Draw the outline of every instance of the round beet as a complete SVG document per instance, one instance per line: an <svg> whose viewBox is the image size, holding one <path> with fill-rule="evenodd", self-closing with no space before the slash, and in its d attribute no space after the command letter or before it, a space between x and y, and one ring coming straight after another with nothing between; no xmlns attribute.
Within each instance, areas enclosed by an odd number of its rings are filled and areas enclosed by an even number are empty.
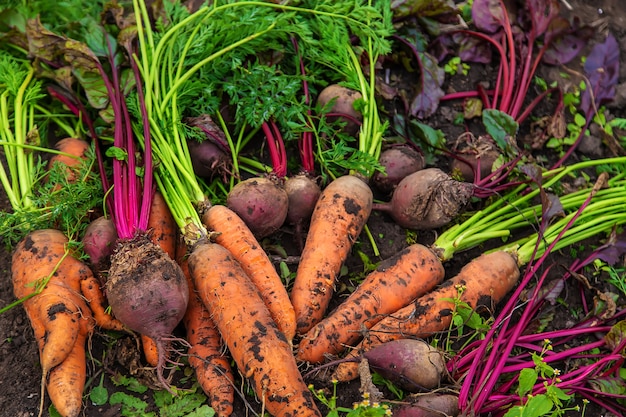
<svg viewBox="0 0 626 417"><path fill-rule="evenodd" d="M423 155L410 146L403 145L390 148L382 152L379 158L379 162L385 170L384 173L376 172L372 177L372 184L380 191L387 194L391 193L401 180L407 176L424 168L425 162Z"/></svg>
<svg viewBox="0 0 626 417"><path fill-rule="evenodd" d="M283 186L279 184L279 180L275 180L265 177L258 177L242 181L234 186L228 194L226 204L229 208L239 215L255 236L259 239L270 235L279 229L284 223L287 217L288 205L288 196Z"/></svg>
<svg viewBox="0 0 626 417"><path fill-rule="evenodd" d="M329 122L335 120L342 115L346 123L344 130L347 134L354 135L358 133L363 117L361 113L354 108L354 102L362 98L361 93L357 91L335 84L331 84L322 90L318 96L317 103L319 107L323 107L334 100L329 113L335 114L328 117Z"/></svg>
<svg viewBox="0 0 626 417"><path fill-rule="evenodd" d="M163 376L166 355L164 339L172 337L172 332L181 320L186 311L189 295L187 281L179 265L168 256L159 246L154 244L145 234L140 234L133 238L120 241L111 258L111 266L106 286L106 294L114 316L132 330L152 338L156 343L159 357L157 372L159 381L169 390L169 386Z"/></svg>
<svg viewBox="0 0 626 417"><path fill-rule="evenodd" d="M230 167L232 163L230 157L226 152L222 150L220 146L209 140L198 142L194 140L189 140L188 145L193 169L195 174L200 177L212 178L218 176L224 177L230 171Z"/></svg>
<svg viewBox="0 0 626 417"><path fill-rule="evenodd" d="M290 224L300 224L310 220L312 213L321 193L321 190L318 184L306 174L301 174L288 178L285 182L285 190L288 196L288 201L287 222Z"/></svg>
<svg viewBox="0 0 626 417"><path fill-rule="evenodd" d="M109 268L110 262L110 257L114 250L118 237L114 222L109 218L103 216L94 220L88 225L82 240L84 251L88 255L93 272L102 280L101 273Z"/></svg>
<svg viewBox="0 0 626 417"><path fill-rule="evenodd" d="M474 188L473 184L456 181L442 171L436 168L428 168L409 175L400 182L394 191L390 202L374 205L374 209L388 213L398 225L405 228L419 230L427 230L437 228L446 225L456 216L469 201L473 194Z"/></svg>

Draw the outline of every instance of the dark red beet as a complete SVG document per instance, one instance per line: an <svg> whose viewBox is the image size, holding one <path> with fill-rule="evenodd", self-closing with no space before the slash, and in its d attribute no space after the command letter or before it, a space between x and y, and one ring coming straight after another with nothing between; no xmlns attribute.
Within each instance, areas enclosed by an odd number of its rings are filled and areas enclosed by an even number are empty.
<svg viewBox="0 0 626 417"><path fill-rule="evenodd" d="M92 270L97 277L102 281L101 272L109 269L110 261L110 257L114 250L118 237L114 223L110 218L100 217L91 222L88 226L82 240L84 251L89 257Z"/></svg>
<svg viewBox="0 0 626 417"><path fill-rule="evenodd" d="M279 180L275 180L265 177L258 177L242 181L234 186L228 194L226 204L226 206L238 214L258 239L268 236L278 230L284 223L286 219L288 210L288 196L283 186L279 184Z"/></svg>
<svg viewBox="0 0 626 417"><path fill-rule="evenodd" d="M171 338L173 330L181 320L186 310L189 296L187 281L180 267L157 245L151 242L147 235L141 234L131 239L120 241L111 258L111 266L106 286L106 294L114 316L132 330L152 338L156 343L159 354L157 373L159 380L168 391L169 387L162 374L165 363L165 339Z"/></svg>
<svg viewBox="0 0 626 417"><path fill-rule="evenodd" d="M287 222L294 225L303 223L309 221L320 194L321 190L318 184L306 174L300 174L289 178L285 182L285 190L288 196L288 203Z"/></svg>
<svg viewBox="0 0 626 417"><path fill-rule="evenodd" d="M478 173L478 180L486 178L492 171L493 164L500 157L501 152L491 138L485 136L481 136L477 138L472 135L464 135L458 139L459 143L453 148L456 158L452 160L450 168L452 173L457 173L461 175L462 179L468 182L475 182Z"/></svg>
<svg viewBox="0 0 626 417"><path fill-rule="evenodd" d="M469 201L474 191L474 186L469 183L456 181L442 171L436 168L428 168L414 173L404 178L398 185L394 191L391 201L387 203L375 204L373 208L388 213L400 227L418 230L425 230L437 228L446 225L456 216Z"/></svg>
<svg viewBox="0 0 626 417"><path fill-rule="evenodd" d="M232 163L229 155L225 152L216 144L208 140L202 142L198 142L194 140L189 140L188 145L193 169L195 174L200 177L212 178L216 176L224 177L230 170Z"/></svg>
<svg viewBox="0 0 626 417"><path fill-rule="evenodd" d="M424 169L425 163L424 157L412 147L405 145L390 148L382 152L379 159L379 163L385 168L385 173L377 172L372 176L372 184L380 191L387 194L391 193L401 180L407 176L419 170Z"/></svg>

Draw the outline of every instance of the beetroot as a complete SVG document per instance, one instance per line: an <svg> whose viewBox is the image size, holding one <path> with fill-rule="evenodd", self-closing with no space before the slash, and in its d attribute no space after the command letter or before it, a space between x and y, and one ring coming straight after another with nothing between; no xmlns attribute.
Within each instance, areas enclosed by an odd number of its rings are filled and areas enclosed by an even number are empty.
<svg viewBox="0 0 626 417"><path fill-rule="evenodd" d="M371 368L400 387L410 391L416 391L435 388L439 385L444 372L446 368L444 359L441 352L424 341L419 339L400 339L380 344L363 354L368 361Z"/></svg>
<svg viewBox="0 0 626 417"><path fill-rule="evenodd" d="M344 130L347 134L354 135L358 133L363 117L361 113L355 109L354 105L355 101L362 99L361 93L357 91L335 84L331 84L322 90L318 96L317 103L318 107L324 107L329 103L333 102L326 119L333 121L340 117L344 119L346 123Z"/></svg>
<svg viewBox="0 0 626 417"><path fill-rule="evenodd" d="M92 221L88 226L82 240L84 250L89 258L92 270L97 277L104 283L101 272L109 269L110 261L110 257L114 250L118 237L114 222L109 218L102 216Z"/></svg>
<svg viewBox="0 0 626 417"><path fill-rule="evenodd" d="M481 136L477 138L472 135L463 135L453 149L455 156L451 163L450 169L454 173L459 173L465 181L472 182L486 178L492 171L493 165L500 156L501 152L491 138L487 136Z"/></svg>
<svg viewBox="0 0 626 417"><path fill-rule="evenodd" d="M111 266L106 286L107 297L114 316L132 330L151 338L156 342L159 358L157 368L158 380L169 390L169 386L162 375L166 359L165 350L166 340L171 338L173 330L181 320L186 310L189 296L187 281L181 269L159 246L154 244L145 233L138 233L135 237L121 240L111 258Z"/></svg>
<svg viewBox="0 0 626 417"><path fill-rule="evenodd" d="M278 179L272 179L265 177L256 177L238 183L232 188L227 197L226 206L238 214L258 239L268 236L276 231L282 226L286 219L288 210L288 195Z"/></svg>
<svg viewBox="0 0 626 417"><path fill-rule="evenodd" d="M431 393L417 396L415 401L405 405L393 409L393 417L440 417L445 416L454 417L459 414L458 400L458 396L450 394L444 394Z"/></svg>
<svg viewBox="0 0 626 417"><path fill-rule="evenodd" d="M288 196L288 200L287 223L295 225L305 223L310 219L316 203L321 193L321 190L318 184L306 174L301 174L288 178L285 182L285 190Z"/></svg>
<svg viewBox="0 0 626 417"><path fill-rule="evenodd" d="M436 168L428 168L409 175L400 182L394 191L391 201L387 203L375 204L374 209L388 213L400 227L418 230L425 230L437 228L445 225L451 221L462 209L466 205L473 194L474 188L473 184L456 181L442 171Z"/></svg>
<svg viewBox="0 0 626 417"><path fill-rule="evenodd" d="M207 115L185 118L185 123L200 130L204 133L204 140L200 141L192 139L187 141L193 169L195 174L200 177L212 178L216 176L220 176L225 180L230 171L232 163L227 140L225 135L221 128Z"/></svg>
<svg viewBox="0 0 626 417"><path fill-rule="evenodd" d="M372 177L372 184L380 191L387 194L391 193L401 180L407 176L417 171L424 169L425 163L423 155L408 145L402 145L389 148L381 153L379 160L380 165L385 169L384 173L376 172Z"/></svg>

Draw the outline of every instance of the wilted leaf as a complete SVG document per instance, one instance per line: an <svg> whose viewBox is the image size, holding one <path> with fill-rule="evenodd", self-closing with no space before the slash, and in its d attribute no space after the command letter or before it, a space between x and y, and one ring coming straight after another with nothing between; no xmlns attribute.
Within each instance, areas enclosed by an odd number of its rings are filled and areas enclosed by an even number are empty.
<svg viewBox="0 0 626 417"><path fill-rule="evenodd" d="M598 392L614 394L618 395L622 395L626 394L626 381L620 378L616 377L606 377L602 378L595 378L587 380L592 389Z"/></svg>
<svg viewBox="0 0 626 417"><path fill-rule="evenodd" d="M392 0L390 5L394 18L407 17L413 15L421 17L428 17L437 19L439 17L443 17L447 18L450 14L457 14L458 11L453 1L449 0Z"/></svg>
<svg viewBox="0 0 626 417"><path fill-rule="evenodd" d="M559 5L558 0L527 0L526 3L535 32L535 36L539 36L544 33L551 22L559 13Z"/></svg>
<svg viewBox="0 0 626 417"><path fill-rule="evenodd" d="M613 230L607 242L599 248L596 252L597 258L602 260L611 265L615 265L621 258L626 252L626 233L618 234Z"/></svg>
<svg viewBox="0 0 626 417"><path fill-rule="evenodd" d="M29 56L38 58L46 61L46 62L59 64L62 58L64 46L67 39L50 31L43 26L38 16L37 18L28 20L26 28L26 34L28 42L28 48Z"/></svg>
<svg viewBox="0 0 626 417"><path fill-rule="evenodd" d="M542 222L548 223L553 217L558 216L562 216L564 213L563 207L558 195L553 194L544 192L542 188L541 196L542 212Z"/></svg>
<svg viewBox="0 0 626 417"><path fill-rule="evenodd" d="M626 336L626 320L622 320L612 326L611 330L607 333L604 339L610 349L614 350L623 343Z"/></svg>
<svg viewBox="0 0 626 417"><path fill-rule="evenodd" d="M587 57L584 67L585 73L591 85L583 91L581 101L581 109L588 118L593 115L595 111L603 102L612 100L615 95L615 88L618 81L619 71L619 57L620 51L619 46L615 38L610 34L603 43L596 44Z"/></svg>
<svg viewBox="0 0 626 417"><path fill-rule="evenodd" d="M472 18L475 25L480 30L490 33L495 33L503 26L506 10L501 0L474 0L472 8Z"/></svg>
<svg viewBox="0 0 626 417"><path fill-rule="evenodd" d="M437 110L440 100L445 94L441 87L445 78L445 73L443 69L439 67L435 58L426 53L418 52L418 56L420 68L420 74L417 86L417 92L410 106L410 114L420 119L425 118L431 115Z"/></svg>
<svg viewBox="0 0 626 417"><path fill-rule="evenodd" d="M552 65L559 65L568 63L579 54L588 41L592 33L588 27L584 28L576 28L571 26L569 21L561 17L556 17L550 24L544 38L546 46L545 52L542 58L542 62Z"/></svg>

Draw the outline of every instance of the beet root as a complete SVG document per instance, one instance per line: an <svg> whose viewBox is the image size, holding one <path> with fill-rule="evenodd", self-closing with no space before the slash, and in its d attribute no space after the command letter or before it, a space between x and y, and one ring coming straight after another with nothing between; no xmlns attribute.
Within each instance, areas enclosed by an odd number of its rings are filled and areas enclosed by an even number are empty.
<svg viewBox="0 0 626 417"><path fill-rule="evenodd" d="M170 391L169 385L162 376L166 358L165 349L166 339L170 338L174 329L182 319L187 307L189 292L187 281L180 267L159 246L152 243L146 234L139 234L133 238L121 240L111 258L111 266L106 284L107 297L114 316L132 330L151 338L156 342L159 358L157 369L158 380Z"/></svg>
<svg viewBox="0 0 626 417"><path fill-rule="evenodd" d="M451 172L460 174L463 179L468 182L474 182L488 177L491 173L495 162L501 155L500 151L493 140L486 136L481 136L477 138L471 135L463 141L465 135L459 138L459 142L454 149L455 157L450 164Z"/></svg>
<svg viewBox="0 0 626 417"><path fill-rule="evenodd" d="M228 194L226 203L227 207L234 211L246 224L255 236L259 239L270 235L279 229L284 223L286 219L288 210L288 195L284 188L278 181L265 177L259 177L242 181L235 185Z"/></svg>
<svg viewBox="0 0 626 417"><path fill-rule="evenodd" d="M393 417L436 417L447 416L454 417L459 414L458 399L457 395L430 393L423 395L419 395L415 401L410 404L401 406L393 409Z"/></svg>
<svg viewBox="0 0 626 417"><path fill-rule="evenodd" d="M399 226L410 229L421 230L427 230L437 228L447 224L460 213L473 194L474 188L473 184L456 181L442 171L436 168L428 168L409 175L402 180L395 189L390 202L374 205L374 209L388 213Z"/></svg>
<svg viewBox="0 0 626 417"><path fill-rule="evenodd" d="M424 341L417 339L400 339L381 344L363 354L372 369L404 389L415 392L434 388L438 386L446 368L441 352Z"/></svg>
<svg viewBox="0 0 626 417"><path fill-rule="evenodd" d="M294 225L304 223L310 220L312 214L315 206L321 194L321 190L318 184L306 174L300 174L289 178L285 182L285 190L288 196L288 201L287 222Z"/></svg>
<svg viewBox="0 0 626 417"><path fill-rule="evenodd" d="M110 258L114 251L118 237L114 222L109 218L102 216L92 221L88 226L82 240L84 251L89 256L92 272L104 283L101 272L109 269L110 263Z"/></svg>
<svg viewBox="0 0 626 417"><path fill-rule="evenodd" d="M338 115L343 115L346 123L344 128L344 132L350 135L355 135L358 133L363 117L361 113L354 108L354 102L362 98L361 93L357 91L335 84L331 84L323 89L318 96L317 103L319 107L324 107L334 100L329 112L333 115L326 118L332 122L338 118Z"/></svg>
<svg viewBox="0 0 626 417"><path fill-rule="evenodd" d="M372 183L381 192L388 194L392 192L402 179L411 174L420 170L424 169L425 163L424 157L412 147L405 145L390 148L382 152L379 158L379 163L385 169L385 173L377 172L372 176Z"/></svg>

